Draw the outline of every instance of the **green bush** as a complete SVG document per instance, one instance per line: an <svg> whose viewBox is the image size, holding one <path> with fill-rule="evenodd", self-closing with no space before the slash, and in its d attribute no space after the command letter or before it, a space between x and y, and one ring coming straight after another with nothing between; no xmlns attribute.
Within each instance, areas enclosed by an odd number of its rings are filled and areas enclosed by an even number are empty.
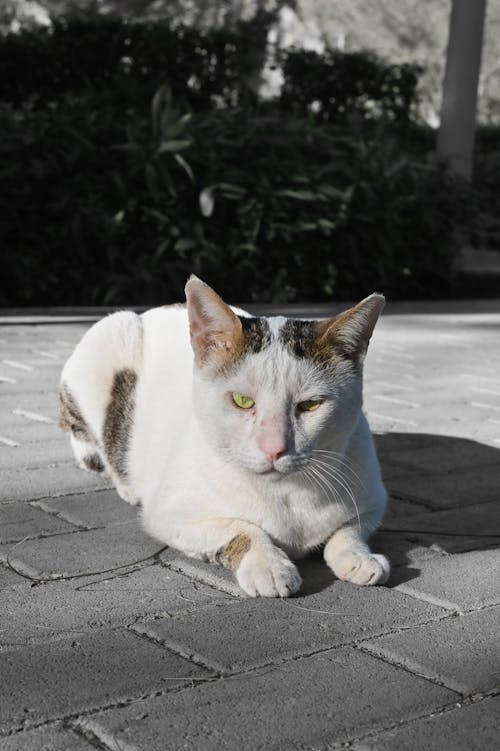
<svg viewBox="0 0 500 751"><path fill-rule="evenodd" d="M233 28L202 31L195 28L179 26L172 28L168 22L143 23L127 21L119 17L95 14L75 15L53 19L52 27L42 27L0 37L0 99L19 105L28 99L43 107L49 102L71 95L117 89L130 94L130 101L147 101L166 79L176 98L193 109L206 109L218 104L234 105L254 98L254 84L264 62L269 14L260 12L250 21L237 23Z"/></svg>
<svg viewBox="0 0 500 751"><path fill-rule="evenodd" d="M312 51L293 51L285 54L283 63L284 83L280 100L282 107L287 110L291 109L301 115L312 114L319 120L333 122L355 115L366 120L375 120L381 117L397 122L407 122L417 99L416 90L421 69L417 65L408 64L392 65L384 63L373 54L366 52L346 53L326 50L322 55Z"/></svg>
<svg viewBox="0 0 500 751"><path fill-rule="evenodd" d="M428 158L435 134L411 121L418 69L387 65L370 54L292 53L283 56L285 84L278 102L259 102L255 92L265 58L266 32L271 17L260 13L254 20L225 29L204 32L160 23L138 24L107 16L61 18L51 27L0 37L0 154L0 242L3 263L0 288L0 305L158 304L180 299L187 274L197 272L230 299L274 301L345 299L364 296L376 288L393 297L444 295L451 291L456 232L469 220L467 194ZM496 173L483 162L484 185L496 186ZM471 204L478 217L485 197L477 188Z"/></svg>
<svg viewBox="0 0 500 751"><path fill-rule="evenodd" d="M434 165L406 156L386 125L368 135L349 126L316 124L310 118L285 115L275 108L229 108L191 114L178 107L166 86L156 93L149 113L126 106L115 92L92 92L80 97L69 96L47 107L1 105L0 236L3 258L1 305L156 304L181 299L185 277L194 270L232 300L318 300L355 298L379 288L391 297L430 296L449 291L455 224L464 215L458 187Z"/></svg>
<svg viewBox="0 0 500 751"><path fill-rule="evenodd" d="M215 106L256 105L256 93L266 58L267 33L273 14L260 12L252 19L230 27L205 31L158 21L151 23L129 22L119 17L88 13L54 19L51 28L42 27L0 37L0 100L20 104L28 99L40 106L71 94L117 89L130 95L129 101L144 104L161 84L167 80L176 100L193 109L210 109ZM298 115L315 114L317 119L331 121L354 116L372 120L383 117L396 122L406 122L416 99L416 88L420 69L413 65L388 65L369 52L344 53L326 50L322 55L312 52L291 50L280 55L285 80L279 103L283 110Z"/></svg>

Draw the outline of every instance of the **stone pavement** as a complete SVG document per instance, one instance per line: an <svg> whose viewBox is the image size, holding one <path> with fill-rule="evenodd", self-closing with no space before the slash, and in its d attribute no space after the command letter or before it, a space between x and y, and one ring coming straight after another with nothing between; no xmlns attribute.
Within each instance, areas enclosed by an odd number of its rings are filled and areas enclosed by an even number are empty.
<svg viewBox="0 0 500 751"><path fill-rule="evenodd" d="M498 748L500 733L500 508L500 305L462 305L457 315L445 304L428 314L422 306L391 306L375 331L366 366L366 409L374 431L391 501L384 527L373 540L373 548L390 556L394 570L388 586L362 589L333 579L318 556L303 563L304 588L290 600L246 600L223 569L198 563L161 547L142 532L135 512L98 479L73 467L67 437L58 431L57 383L61 366L88 323L5 324L0 332L0 751L62 750L151 751L170 749L356 749L487 751Z"/></svg>

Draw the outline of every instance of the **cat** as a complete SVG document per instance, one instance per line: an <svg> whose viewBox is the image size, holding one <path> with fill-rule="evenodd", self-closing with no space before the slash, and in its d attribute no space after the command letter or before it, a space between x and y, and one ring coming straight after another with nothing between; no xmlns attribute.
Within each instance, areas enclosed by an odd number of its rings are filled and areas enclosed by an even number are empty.
<svg viewBox="0 0 500 751"><path fill-rule="evenodd" d="M124 311L106 316L87 331L63 368L60 388L62 428L68 432L78 466L110 476L120 496L131 504L141 504L143 525L150 535L190 556L221 564L234 571L239 585L248 596L285 597L299 591L302 581L294 561L322 547L325 561L338 578L363 586L384 583L390 574L387 558L371 552L366 540L381 522L387 498L370 430L362 410L362 365L369 341L384 304L384 296L374 293L356 306L329 320L298 320L281 317L254 317L225 303L207 284L192 275L186 285L186 303L155 308L141 315Z"/></svg>

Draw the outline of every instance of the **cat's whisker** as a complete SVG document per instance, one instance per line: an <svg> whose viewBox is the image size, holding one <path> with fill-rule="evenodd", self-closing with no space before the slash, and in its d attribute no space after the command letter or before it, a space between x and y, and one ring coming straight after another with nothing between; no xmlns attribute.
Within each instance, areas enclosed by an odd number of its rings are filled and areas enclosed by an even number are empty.
<svg viewBox="0 0 500 751"><path fill-rule="evenodd" d="M357 469L361 469L360 465L345 455L344 453L335 451L330 449L329 450L323 449L312 449L312 453L324 454L324 455L332 458L344 464L350 468L353 473Z"/></svg>
<svg viewBox="0 0 500 751"><path fill-rule="evenodd" d="M350 485L351 479L346 475L344 470L348 468L341 467L343 465L337 466L329 462L326 462L316 457L312 457L311 460L312 462L325 468L337 474Z"/></svg>
<svg viewBox="0 0 500 751"><path fill-rule="evenodd" d="M359 529L361 527L359 511L354 495L349 485L348 480L343 474L323 461L313 458L312 461L317 470L322 472L332 479L334 481L341 485L348 495L356 511Z"/></svg>
<svg viewBox="0 0 500 751"><path fill-rule="evenodd" d="M319 453L325 455L325 457L328 456L334 461L338 462L348 470L349 470L363 489L366 490L366 488L362 480L357 472L355 471L353 462L349 460L343 455L339 452L331 451L332 450L313 449L311 453Z"/></svg>
<svg viewBox="0 0 500 751"><path fill-rule="evenodd" d="M340 502L347 514L348 510L341 495L338 491L321 472L321 468L313 466L309 466L309 470L316 479L318 486L323 488L324 491L326 487L326 495L328 499L332 494L336 501Z"/></svg>
<svg viewBox="0 0 500 751"><path fill-rule="evenodd" d="M361 527L358 507L348 479L340 470L336 469L321 461L321 470L324 472L335 481L339 483L344 489L352 502L356 512L359 528ZM314 462L320 462L316 458Z"/></svg>
<svg viewBox="0 0 500 751"><path fill-rule="evenodd" d="M314 492L315 488L314 484L312 480L307 471L307 467L303 468L305 469L299 470L299 474L304 476L305 477L306 477Z"/></svg>

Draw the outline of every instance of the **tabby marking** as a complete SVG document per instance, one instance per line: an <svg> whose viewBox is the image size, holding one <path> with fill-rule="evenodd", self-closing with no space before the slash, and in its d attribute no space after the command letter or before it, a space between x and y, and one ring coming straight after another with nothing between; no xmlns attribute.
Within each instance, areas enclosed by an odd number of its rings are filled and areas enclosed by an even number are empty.
<svg viewBox="0 0 500 751"><path fill-rule="evenodd" d="M120 479L126 479L128 474L127 467L127 451L132 428L135 402L134 397L137 381L137 374L132 368L123 368L115 373L111 390L111 397L106 410L103 429L103 441L107 459Z"/></svg>

